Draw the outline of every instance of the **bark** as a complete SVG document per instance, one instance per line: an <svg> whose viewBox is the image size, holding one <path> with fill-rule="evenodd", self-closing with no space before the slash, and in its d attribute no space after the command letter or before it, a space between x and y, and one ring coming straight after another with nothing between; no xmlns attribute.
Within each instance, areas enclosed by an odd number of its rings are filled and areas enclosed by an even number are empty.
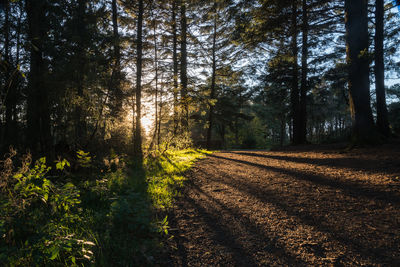
<svg viewBox="0 0 400 267"><path fill-rule="evenodd" d="M293 134L292 143L297 144L301 143L300 140L300 126L299 99L298 76L298 46L297 39L298 35L297 16L297 0L292 2L291 29L292 32L291 49L293 59L292 66L292 73L291 98L291 112L293 128Z"/></svg>
<svg viewBox="0 0 400 267"><path fill-rule="evenodd" d="M141 89L142 67L142 35L143 17L144 9L143 4L143 0L139 0L138 20L137 29L137 54L136 71L137 69L136 78L136 121L134 137L134 155L137 161L141 164L143 159L142 143L141 128L141 95L142 87Z"/></svg>
<svg viewBox="0 0 400 267"><path fill-rule="evenodd" d="M22 1L19 1L19 10L20 14L18 18L17 25L17 34L16 39L17 37L16 44L16 64L19 64L20 60L19 61L20 57L21 39L21 32L22 22L21 24L23 13L23 5Z"/></svg>
<svg viewBox="0 0 400 267"><path fill-rule="evenodd" d="M121 63L120 42L120 38L118 30L118 17L117 4L117 0L112 0L112 14L113 34L114 40L113 44L114 50L114 63L111 78L111 91L114 95L115 101L115 114L117 118L122 110L122 99L123 95L121 87Z"/></svg>
<svg viewBox="0 0 400 267"><path fill-rule="evenodd" d="M4 131L0 131L1 136L0 139L0 147L7 149L9 145L14 145L18 144L17 121L17 117L16 115L17 111L16 107L17 103L17 87L21 76L17 66L19 64L18 57L14 61L12 55L12 46L11 42L12 40L10 19L12 19L11 14L11 4L9 0L4 2L4 22L3 26L4 36L4 69L4 87L2 88L4 96L5 114L5 120ZM19 48L20 26L21 15L19 15L17 23L17 28L15 32L15 35L17 39L17 52Z"/></svg>
<svg viewBox="0 0 400 267"><path fill-rule="evenodd" d="M307 0L302 0L302 42L301 75L300 100L300 112L299 139L299 143L303 144L307 142L307 106L308 74L308 62L307 64L308 56L308 19Z"/></svg>
<svg viewBox="0 0 400 267"><path fill-rule="evenodd" d="M156 27L156 23L154 26L154 50L155 70L155 130L157 134L157 146L159 146L159 139L160 141L159 132L159 125L158 121L161 120L161 117L159 117L159 105L158 96L159 92L158 79L158 48L157 44Z"/></svg>
<svg viewBox="0 0 400 267"><path fill-rule="evenodd" d="M45 21L45 16L46 2L42 0L37 1L27 0L26 3L26 11L28 23L28 36L30 43L30 68L28 86L27 113L27 130L28 134L27 136L28 146L35 155L36 152L45 153L51 158L53 157L53 148L50 124L50 116L48 100L48 91L45 82L45 78L46 66L43 57L44 50L43 47L43 42L46 36Z"/></svg>
<svg viewBox="0 0 400 267"><path fill-rule="evenodd" d="M188 83L187 78L187 29L186 6L186 1L182 0L180 9L181 15L181 38L180 42L181 48L181 70L180 74L181 86L181 107L182 111L181 124L183 132L187 132L189 125L189 109L187 91L188 91L187 84Z"/></svg>
<svg viewBox="0 0 400 267"><path fill-rule="evenodd" d="M214 15L213 36L212 45L212 72L211 83L210 94L209 101L210 99L209 108L208 125L206 141L207 147L208 148L210 149L212 137L213 120L214 112L214 103L211 102L215 99L216 83L216 48L217 26L217 15L216 10L214 10L215 14ZM213 4L216 5L216 3Z"/></svg>
<svg viewBox="0 0 400 267"><path fill-rule="evenodd" d="M376 20L375 25L375 66L374 70L375 74L375 78L377 109L377 124L378 130L385 136L390 136L390 131L388 119L388 114L386 102L386 97L384 79L384 43L383 45L384 37L384 0L376 0L375 19Z"/></svg>
<svg viewBox="0 0 400 267"><path fill-rule="evenodd" d="M163 101L162 96L162 90L160 91L159 102L159 112L158 119L157 136L157 145L159 146L161 142L161 130L162 114Z"/></svg>
<svg viewBox="0 0 400 267"><path fill-rule="evenodd" d="M348 66L348 76L349 98L352 121L353 127L352 138L353 144L373 142L375 133L371 108L370 103L369 61L368 56L368 25L367 0L346 0L345 5L346 46L346 59Z"/></svg>
<svg viewBox="0 0 400 267"><path fill-rule="evenodd" d="M12 65L10 53L10 4L8 0L6 0L4 4L5 17L4 24L4 38L5 36L4 45L4 50L5 72L5 78L4 91L5 97L4 101L6 110L5 111L5 123L4 136L2 132L0 147L4 144L4 148L9 145L12 144L13 130L14 132L13 125L13 121L12 117L13 111L15 105L13 99L14 88L12 86L12 79L11 81L12 73Z"/></svg>
<svg viewBox="0 0 400 267"><path fill-rule="evenodd" d="M153 150L152 149L155 143L158 148L159 145L159 139L160 141L159 132L159 123L158 121L160 120L159 115L159 111L158 92L159 94L158 87L158 48L157 43L156 26L156 22L154 21L153 29L154 47L154 60L155 80L155 101L154 106L155 110L154 117L154 130L152 140L149 147L149 150Z"/></svg>
<svg viewBox="0 0 400 267"><path fill-rule="evenodd" d="M76 30L78 34L78 39L76 55L77 62L77 66L75 74L76 78L77 94L80 100L84 99L84 76L86 61L86 47L85 49L86 27L85 17L86 9L86 0L78 0L77 15L77 19L78 21ZM86 143L87 136L87 127L83 109L83 105L82 100L77 105L75 111L75 132L76 138L75 143L79 146Z"/></svg>
<svg viewBox="0 0 400 267"><path fill-rule="evenodd" d="M176 14L175 10L177 9L177 5L176 0L173 0L172 13L172 21L173 43L173 97L174 111L173 115L174 125L174 134L176 134L178 130L179 126L179 113L178 92L179 91L178 84L178 64L177 43L178 43L177 36L177 23Z"/></svg>
<svg viewBox="0 0 400 267"><path fill-rule="evenodd" d="M281 115L280 128L280 135L279 137L280 147L284 147L283 146L285 140L286 124L286 120L284 114Z"/></svg>

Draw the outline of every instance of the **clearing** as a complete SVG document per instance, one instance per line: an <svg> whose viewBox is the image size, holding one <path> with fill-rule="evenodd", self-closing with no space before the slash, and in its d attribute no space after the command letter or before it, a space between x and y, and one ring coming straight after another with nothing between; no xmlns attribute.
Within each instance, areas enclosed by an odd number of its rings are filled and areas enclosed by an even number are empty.
<svg viewBox="0 0 400 267"><path fill-rule="evenodd" d="M320 265L336 266L347 265L400 265L400 147L398 143L374 148L355 149L346 153L338 146L307 146L288 149L284 151L232 151L215 153L200 161L186 174L188 181L175 207L170 213L170 232L174 237L169 240L168 258L162 265L177 266L245 266Z"/></svg>

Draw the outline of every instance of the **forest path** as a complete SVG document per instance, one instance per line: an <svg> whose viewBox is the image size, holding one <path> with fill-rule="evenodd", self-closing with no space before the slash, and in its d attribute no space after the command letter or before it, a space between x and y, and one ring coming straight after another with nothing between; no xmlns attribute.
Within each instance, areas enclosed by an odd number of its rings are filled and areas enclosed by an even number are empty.
<svg viewBox="0 0 400 267"><path fill-rule="evenodd" d="M383 147L357 150L344 153L331 148L311 147L299 148L295 151L267 152L257 151L236 151L215 153L200 161L187 173L188 181L176 206L169 216L172 238L169 242L169 259L161 265L178 266L239 266L326 265L330 266L353 265L400 265L400 145L387 145Z"/></svg>

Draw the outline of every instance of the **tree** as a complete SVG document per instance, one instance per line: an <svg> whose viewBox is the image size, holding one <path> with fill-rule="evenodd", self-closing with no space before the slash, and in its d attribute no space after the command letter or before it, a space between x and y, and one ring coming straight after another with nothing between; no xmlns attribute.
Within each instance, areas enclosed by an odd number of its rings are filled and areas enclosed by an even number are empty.
<svg viewBox="0 0 400 267"><path fill-rule="evenodd" d="M172 47L173 45L173 56L172 54L173 60L173 124L174 122L173 129L173 133L176 135L179 127L179 112L178 93L179 89L178 84L178 51L177 47L178 43L177 22L176 12L177 6L177 0L172 0L172 19L171 23L172 28L173 42Z"/></svg>
<svg viewBox="0 0 400 267"><path fill-rule="evenodd" d="M180 71L181 91L180 89L181 97L181 113L182 111L181 120L181 125L183 133L189 131L189 108L188 89L187 66L187 29L186 6L186 0L181 0L180 9L180 16L181 14L180 21L181 30L180 43L181 52L180 63Z"/></svg>
<svg viewBox="0 0 400 267"><path fill-rule="evenodd" d="M207 148L211 148L211 140L213 124L214 108L214 103L212 103L212 101L215 97L216 85L216 52L217 24L217 19L218 14L216 8L217 3L214 0L214 5L213 9L214 13L213 23L212 44L212 72L211 76L210 97L209 109L208 122L208 127L207 131L206 142Z"/></svg>
<svg viewBox="0 0 400 267"><path fill-rule="evenodd" d="M375 80L376 93L377 121L376 121L378 130L385 136L390 136L390 131L388 117L388 112L387 110L384 77L385 70L384 61L384 0L376 0L375 13L375 51L374 55L375 59L375 64L374 68Z"/></svg>
<svg viewBox="0 0 400 267"><path fill-rule="evenodd" d="M75 48L75 53L76 61L77 65L74 73L77 93L76 93L79 100L75 108L75 140L79 147L86 143L87 133L87 124L83 109L84 90L85 74L87 61L86 59L87 43L88 43L86 39L88 34L86 30L87 25L86 20L87 20L86 11L86 0L77 0L77 5L75 27L75 32L77 35L77 44Z"/></svg>
<svg viewBox="0 0 400 267"><path fill-rule="evenodd" d="M346 0L345 5L346 46L347 56L346 60L348 65L348 81L349 93L350 109L353 125L353 130L352 139L354 144L363 143L370 143L376 138L375 133L371 107L370 102L369 64L368 50L369 46L368 25L367 0Z"/></svg>
<svg viewBox="0 0 400 267"><path fill-rule="evenodd" d="M118 20L117 0L112 0L112 15L113 37L113 53L114 51L113 60L113 65L112 72L110 80L110 90L113 94L114 98L114 112L116 117L119 117L122 109L122 100L123 94L121 86L122 75L121 64L121 57L120 38Z"/></svg>
<svg viewBox="0 0 400 267"><path fill-rule="evenodd" d="M44 54L44 41L46 37L46 17L45 13L47 4L45 0L40 0L38 1L26 1L26 11L28 22L28 33L30 49L30 64L27 107L27 125L29 133L27 137L29 147L35 152L47 153L51 158L53 154L53 146L51 132L51 126L49 106L48 95L48 88L46 88L45 77L47 69L43 56Z"/></svg>
<svg viewBox="0 0 400 267"><path fill-rule="evenodd" d="M159 52L161 52L162 46L161 42L159 46L158 39L159 36L158 31L158 27L161 22L159 18L161 14L160 13L156 14L157 10L157 6L153 5L151 8L151 19L150 23L152 28L153 34L152 38L154 53L154 58L153 62L154 70L154 87L153 85L154 91L153 90L154 98L154 127L153 136L149 146L149 150L153 150L152 149L155 143L158 148L161 141L161 132L162 110L163 103L162 98L162 92L160 84L160 63Z"/></svg>
<svg viewBox="0 0 400 267"><path fill-rule="evenodd" d="M306 139L307 135L307 101L308 79L308 52L309 48L308 37L309 26L308 17L308 9L307 0L302 0L302 27L301 25L302 33L302 42L301 65L301 80L299 105L299 113L300 119L298 143L304 143L308 140Z"/></svg>
<svg viewBox="0 0 400 267"><path fill-rule="evenodd" d="M0 52L2 57L0 60L0 67L2 71L0 73L0 114L5 113L5 118L4 126L0 132L0 152L3 149L8 149L9 144L15 146L18 144L18 137L20 135L18 128L18 110L17 106L20 101L21 103L20 89L23 79L21 72L19 69L20 62L21 38L21 22L23 14L22 2L13 3L8 0L4 2L4 15L3 32L3 36L0 37L4 42L3 44L4 52ZM13 49L15 49L17 53L12 53Z"/></svg>
<svg viewBox="0 0 400 267"><path fill-rule="evenodd" d="M298 82L298 45L297 40L298 36L297 15L298 10L297 7L297 1L292 1L291 10L291 41L292 63L292 81L290 94L291 108L292 125L293 129L292 144L301 144L300 127L301 122L300 109L300 104Z"/></svg>
<svg viewBox="0 0 400 267"><path fill-rule="evenodd" d="M214 103L212 103L212 101L215 97L215 82L217 65L215 53L216 53L216 49L217 29L217 13L215 9L213 32L212 47L212 61L211 80L210 97L210 101L208 114L208 118L207 139L207 148L211 148L211 137L213 125L214 107ZM213 4L216 5L216 3Z"/></svg>
<svg viewBox="0 0 400 267"><path fill-rule="evenodd" d="M143 35L142 37L143 31L142 32L143 22L143 12L144 14L143 0L139 0L138 5L138 10L137 33L137 41L136 39L137 44L136 49L137 49L136 70L136 89L135 87L136 93L136 116L135 123L136 121L134 136L134 155L137 161L141 163L143 159L142 145L141 124L141 103L142 83L141 85L142 79L142 56L143 50L142 52L143 46L142 41Z"/></svg>

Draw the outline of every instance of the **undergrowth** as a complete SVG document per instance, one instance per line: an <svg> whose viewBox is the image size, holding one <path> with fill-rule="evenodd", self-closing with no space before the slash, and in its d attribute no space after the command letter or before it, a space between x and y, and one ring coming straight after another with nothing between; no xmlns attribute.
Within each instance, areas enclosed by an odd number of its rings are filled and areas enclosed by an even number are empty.
<svg viewBox="0 0 400 267"><path fill-rule="evenodd" d="M13 149L1 163L0 172L0 266L39 266L43 265L60 266L92 265L101 266L146 266L156 264L156 256L160 249L160 237L168 233L168 217L157 217L160 212L171 207L180 187L184 180L183 172L192 166L195 160L205 156L209 151L186 149L173 151L154 152L146 158L142 167L135 167L129 158L112 153L107 159L97 160L87 152L78 151L75 162L60 159L52 170L43 157L32 164L30 155L23 156L21 160L16 160L17 154ZM23 162L17 170L14 166L16 161Z"/></svg>

